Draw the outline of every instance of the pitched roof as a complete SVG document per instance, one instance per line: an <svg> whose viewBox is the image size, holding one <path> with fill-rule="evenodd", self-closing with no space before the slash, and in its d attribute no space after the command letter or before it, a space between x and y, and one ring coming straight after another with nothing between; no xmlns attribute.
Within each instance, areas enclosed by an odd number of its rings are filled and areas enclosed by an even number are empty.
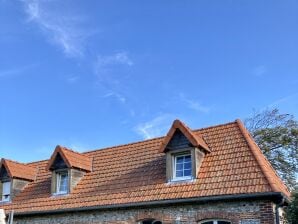
<svg viewBox="0 0 298 224"><path fill-rule="evenodd" d="M174 199L181 199L218 196L272 192L280 192L289 197L289 192L261 153L258 147L254 145L247 132L239 121L191 131L194 136L201 136L212 150L211 153L206 154L199 171L198 178L189 182L166 183L166 161L164 153L159 152L160 146L166 137L162 137L144 141L87 152L82 154L93 159L93 170L84 176L70 195L62 197L50 197L51 173L46 168L49 161L31 162L30 166L38 168L37 178L15 197L13 203L0 206L8 211L13 209L17 213L37 211L53 211L61 209L84 208L95 206L121 205L121 204L158 201Z"/></svg>
<svg viewBox="0 0 298 224"><path fill-rule="evenodd" d="M62 157L68 168L76 168L81 169L87 171L91 171L92 169L92 160L88 156L71 150L65 147L63 147L59 145L57 145L54 152L51 157L48 164L47 169L50 170L52 165L54 162L58 154Z"/></svg>
<svg viewBox="0 0 298 224"><path fill-rule="evenodd" d="M0 168L4 167L8 173L8 175L12 178L18 178L31 181L35 180L36 174L37 173L36 168L34 168L28 165L6 159L1 159L0 166Z"/></svg>
<svg viewBox="0 0 298 224"><path fill-rule="evenodd" d="M204 149L208 152L210 152L210 150L208 146L204 140L203 140L202 136L198 133L195 135L189 128L189 127L179 120L175 120L172 125L172 127L171 127L163 141L159 150L159 152L165 152L167 146L170 141L174 135L177 129L181 131L184 135L190 142L194 147L200 147Z"/></svg>

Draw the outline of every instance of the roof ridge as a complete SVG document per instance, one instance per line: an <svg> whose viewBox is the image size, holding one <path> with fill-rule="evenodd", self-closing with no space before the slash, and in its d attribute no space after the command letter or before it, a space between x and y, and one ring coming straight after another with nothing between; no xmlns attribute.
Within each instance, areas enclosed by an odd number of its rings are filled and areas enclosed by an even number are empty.
<svg viewBox="0 0 298 224"><path fill-rule="evenodd" d="M210 129L223 126L229 125L237 123L237 120L239 119L237 119L234 121L229 122L216 125L213 125L206 127L195 129L193 129L191 130L195 132L205 130L207 129Z"/></svg>
<svg viewBox="0 0 298 224"><path fill-rule="evenodd" d="M11 162L16 163L22 165L26 165L24 166L28 165L26 163L22 163L14 160L3 158L1 159L9 162Z"/></svg>
<svg viewBox="0 0 298 224"><path fill-rule="evenodd" d="M121 144L113 146L110 146L98 149L90 150L83 152L82 152L83 154L88 153L90 153L98 151L107 150L121 147L131 145L138 144L140 143L153 141L164 138L166 136L158 136L160 137L156 137L148 139L138 141L134 142Z"/></svg>
<svg viewBox="0 0 298 224"><path fill-rule="evenodd" d="M281 180L279 176L274 169L271 164L262 152L258 145L254 142L250 134L240 119L237 119L236 122L237 123L240 130L248 145L252 152L252 153L261 169L271 188L274 192L280 192L284 193L288 198L290 195L289 191L287 187ZM275 178L271 176L268 172L272 172L275 176ZM280 184L286 189L280 189L280 186L277 185ZM266 167L266 165L268 166L270 167ZM283 191L285 190L286 192Z"/></svg>

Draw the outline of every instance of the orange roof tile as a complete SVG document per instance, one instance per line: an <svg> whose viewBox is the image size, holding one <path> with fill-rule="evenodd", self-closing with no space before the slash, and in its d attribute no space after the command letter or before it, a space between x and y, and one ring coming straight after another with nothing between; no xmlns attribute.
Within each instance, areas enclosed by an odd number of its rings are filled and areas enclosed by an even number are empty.
<svg viewBox="0 0 298 224"><path fill-rule="evenodd" d="M279 178L240 122L238 121L220 125L191 131L193 139L201 136L212 151L205 156L198 174L198 178L189 182L166 183L166 164L165 153L160 152L160 147L167 137L162 137L144 141L87 152L78 155L93 159L93 165L92 172L87 173L67 197L51 197L50 191L51 179L51 173L47 168L50 161L42 161L31 163L30 166L38 168L38 172L35 181L28 184L26 188L15 197L12 203L0 206L7 211L13 210L17 213L26 212L50 211L86 207L115 205L173 199L180 199L243 194L250 194L272 192L280 192L289 197L289 191ZM56 149L64 153L71 165L76 160L70 160L67 152L74 153L68 150Z"/></svg>
<svg viewBox="0 0 298 224"><path fill-rule="evenodd" d="M92 169L92 159L87 156L77 152L71 150L65 147L63 147L59 145L57 145L54 152L51 157L48 164L47 168L49 171L55 159L58 154L62 157L68 168L76 168L81 169L87 171L91 171Z"/></svg>
<svg viewBox="0 0 298 224"><path fill-rule="evenodd" d="M36 174L37 173L36 168L31 167L31 166L13 161L6 159L1 159L0 166L1 169L2 167L2 166L7 170L8 174L11 178L18 178L31 181L35 180Z"/></svg>
<svg viewBox="0 0 298 224"><path fill-rule="evenodd" d="M208 146L200 134L196 134L196 136L184 123L177 119L173 122L172 126L168 132L161 145L159 152L165 152L167 146L170 141L175 133L175 132L178 128L185 136L190 142L194 147L200 147L204 149L208 152L210 152L210 150Z"/></svg>

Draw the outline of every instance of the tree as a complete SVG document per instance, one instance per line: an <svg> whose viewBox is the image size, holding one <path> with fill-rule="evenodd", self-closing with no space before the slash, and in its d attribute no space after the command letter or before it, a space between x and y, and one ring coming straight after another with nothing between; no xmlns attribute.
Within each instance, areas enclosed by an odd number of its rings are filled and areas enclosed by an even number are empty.
<svg viewBox="0 0 298 224"><path fill-rule="evenodd" d="M268 109L260 112L255 111L253 115L249 118L245 120L245 124L250 133L265 155L280 176L290 189L294 189L297 184L298 162L298 122L295 120L293 115L287 114L281 114L278 109L269 110Z"/></svg>
<svg viewBox="0 0 298 224"><path fill-rule="evenodd" d="M286 211L286 217L288 221L290 224L294 224L297 223L298 217L298 189L297 189L292 192L292 200L288 207L287 207L285 211Z"/></svg>

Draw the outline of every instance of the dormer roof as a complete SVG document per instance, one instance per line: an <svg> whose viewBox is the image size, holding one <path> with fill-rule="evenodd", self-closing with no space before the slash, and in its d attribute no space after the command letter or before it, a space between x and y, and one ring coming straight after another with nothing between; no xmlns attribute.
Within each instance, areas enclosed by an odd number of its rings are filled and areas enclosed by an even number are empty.
<svg viewBox="0 0 298 224"><path fill-rule="evenodd" d="M165 152L170 141L173 137L175 133L177 130L181 131L184 135L194 147L202 148L207 152L211 152L209 147L205 141L204 140L202 136L198 133L195 134L187 125L180 121L181 120L175 119L171 127L163 141L159 150L159 152Z"/></svg>
<svg viewBox="0 0 298 224"><path fill-rule="evenodd" d="M25 164L10 160L2 158L0 164L0 170L4 168L7 172L10 178L17 178L31 181L35 180L37 171L36 172L36 168L30 166Z"/></svg>
<svg viewBox="0 0 298 224"><path fill-rule="evenodd" d="M48 163L47 170L51 170L53 169L52 166L54 163L57 156L60 155L68 168L75 168L86 171L91 171L92 169L92 159L87 156L80 153L74 151L65 147L58 145L57 145L54 152L51 157Z"/></svg>

